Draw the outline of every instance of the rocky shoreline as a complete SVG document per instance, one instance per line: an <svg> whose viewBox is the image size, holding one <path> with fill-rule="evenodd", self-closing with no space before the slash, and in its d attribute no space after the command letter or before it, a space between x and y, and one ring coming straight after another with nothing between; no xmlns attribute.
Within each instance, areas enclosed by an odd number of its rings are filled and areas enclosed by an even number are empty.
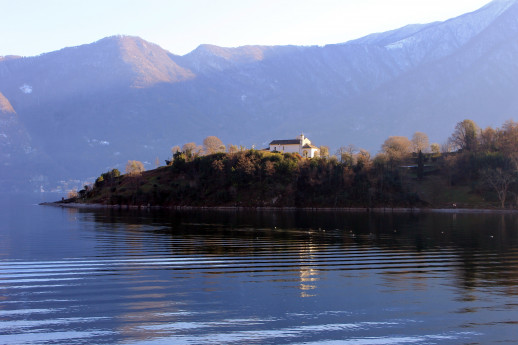
<svg viewBox="0 0 518 345"><path fill-rule="evenodd" d="M361 208L346 208L342 207L338 208L328 207L258 207L230 206L165 206L143 205L112 205L104 204L84 203L64 202L61 201L57 202L44 202L39 205L67 208L94 209L146 210L204 210L227 211L240 211L244 210L265 211L295 211L299 210L310 211L324 211L362 213L428 213L477 214L487 213L488 214L518 214L518 210L514 209L487 209L465 208L409 208L387 207Z"/></svg>

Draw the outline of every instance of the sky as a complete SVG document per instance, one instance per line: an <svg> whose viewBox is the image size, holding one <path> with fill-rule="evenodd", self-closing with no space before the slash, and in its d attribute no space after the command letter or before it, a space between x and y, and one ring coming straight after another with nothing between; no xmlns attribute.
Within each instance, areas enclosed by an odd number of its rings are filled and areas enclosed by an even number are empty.
<svg viewBox="0 0 518 345"><path fill-rule="evenodd" d="M477 9L487 4L491 0L0 0L0 56L11 55L32 56L72 46L91 43L108 36L119 35L137 36L157 44L174 54L183 55L193 50L201 44L212 44L225 47L233 47L245 45L321 45L345 42L372 33L385 31L412 24L446 20Z"/></svg>

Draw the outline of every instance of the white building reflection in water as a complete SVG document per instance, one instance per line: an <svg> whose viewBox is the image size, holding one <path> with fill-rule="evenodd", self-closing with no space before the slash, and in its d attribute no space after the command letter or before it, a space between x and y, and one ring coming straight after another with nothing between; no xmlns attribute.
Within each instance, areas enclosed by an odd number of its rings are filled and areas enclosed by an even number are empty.
<svg viewBox="0 0 518 345"><path fill-rule="evenodd" d="M314 283L320 280L319 275L320 274L319 270L313 268L312 264L316 261L315 259L314 252L316 252L317 248L314 244L308 243L299 253L301 263L299 271L299 278L300 282L299 286L300 292L300 297L305 298L312 297L316 297L316 293L317 285Z"/></svg>

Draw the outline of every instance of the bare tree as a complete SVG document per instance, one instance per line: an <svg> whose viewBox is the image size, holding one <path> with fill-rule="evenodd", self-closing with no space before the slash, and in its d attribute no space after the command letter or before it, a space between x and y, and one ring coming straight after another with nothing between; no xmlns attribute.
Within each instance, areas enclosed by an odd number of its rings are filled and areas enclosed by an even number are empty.
<svg viewBox="0 0 518 345"><path fill-rule="evenodd" d="M432 143L430 146L431 151L434 156L439 156L441 152L441 148L439 144L437 143Z"/></svg>
<svg viewBox="0 0 518 345"><path fill-rule="evenodd" d="M177 153L182 151L181 150L180 146L176 145L177 146L173 146L171 149L171 152L173 156Z"/></svg>
<svg viewBox="0 0 518 345"><path fill-rule="evenodd" d="M407 157L410 153L411 148L411 144L410 140L406 137L400 136L391 136L386 140L382 146L382 150L387 156L389 160L392 164L396 162L400 161Z"/></svg>
<svg viewBox="0 0 518 345"><path fill-rule="evenodd" d="M236 145L231 144L227 145L227 152L230 154L234 154L238 152L239 150L237 145Z"/></svg>
<svg viewBox="0 0 518 345"><path fill-rule="evenodd" d="M480 131L479 140L479 144L481 151L492 152L499 149L497 147L498 142L498 138L500 133L498 132L494 129L490 127L487 127L487 128Z"/></svg>
<svg viewBox="0 0 518 345"><path fill-rule="evenodd" d="M497 194L502 208L505 208L505 204L509 187L515 180L515 178L513 174L500 168L494 169L488 169L483 172L483 177L487 184L492 187Z"/></svg>
<svg viewBox="0 0 518 345"><path fill-rule="evenodd" d="M133 186L135 188L135 192L132 198L134 203L137 199L136 195L140 187L140 183L142 174L145 171L143 163L139 161L134 160L130 160L126 165L125 172L126 170L127 175L129 178L130 182Z"/></svg>
<svg viewBox="0 0 518 345"><path fill-rule="evenodd" d="M219 152L225 152L225 146L221 140L218 137L214 136L209 136L204 139L203 143L203 147L205 154L213 154Z"/></svg>
<svg viewBox="0 0 518 345"><path fill-rule="evenodd" d="M460 122L455 126L455 130L450 139L456 149L471 151L475 149L477 145L477 139L479 131L479 128L474 121L467 119Z"/></svg>
<svg viewBox="0 0 518 345"><path fill-rule="evenodd" d="M143 163L139 161L133 160L129 160L127 164L126 165L125 172L130 176L140 176L145 170Z"/></svg>
<svg viewBox="0 0 518 345"><path fill-rule="evenodd" d="M195 151L197 146L196 143L192 142L188 143L187 143L182 146L182 152L189 156L193 155Z"/></svg>
<svg viewBox="0 0 518 345"><path fill-rule="evenodd" d="M67 194L67 199L71 199L79 197L78 196L78 192L75 190L69 190Z"/></svg>
<svg viewBox="0 0 518 345"><path fill-rule="evenodd" d="M187 143L182 146L182 152L186 155L188 159L191 159L196 157L199 156L203 149L204 148L200 146L193 142L189 142L191 143Z"/></svg>
<svg viewBox="0 0 518 345"><path fill-rule="evenodd" d="M322 147L321 145L319 149L320 151L320 157L323 158L328 158L329 156L329 147L324 145L322 145Z"/></svg>
<svg viewBox="0 0 518 345"><path fill-rule="evenodd" d="M382 168L386 166L389 160L388 157L389 156L385 153L381 152L381 153L376 154L373 160L373 163L376 168Z"/></svg>
<svg viewBox="0 0 518 345"><path fill-rule="evenodd" d="M507 155L515 155L518 150L518 123L511 120L507 120L502 127L502 129L498 133L498 147Z"/></svg>
<svg viewBox="0 0 518 345"><path fill-rule="evenodd" d="M452 141L450 137L448 140L441 145L441 152L444 153L450 153L454 151L455 149L455 145Z"/></svg>
<svg viewBox="0 0 518 345"><path fill-rule="evenodd" d="M423 152L424 153L428 151L429 145L429 139L427 135L425 133L421 132L415 132L413 135L411 142L412 147L412 151L415 153Z"/></svg>
<svg viewBox="0 0 518 345"><path fill-rule="evenodd" d="M368 167L370 165L371 161L371 157L370 152L364 149L360 149L358 153L355 156L355 160L357 165L360 165L364 167Z"/></svg>
<svg viewBox="0 0 518 345"><path fill-rule="evenodd" d="M341 163L347 165L352 166L354 161L354 154L357 150L355 146L351 144L347 146L340 146L336 152L336 155Z"/></svg>

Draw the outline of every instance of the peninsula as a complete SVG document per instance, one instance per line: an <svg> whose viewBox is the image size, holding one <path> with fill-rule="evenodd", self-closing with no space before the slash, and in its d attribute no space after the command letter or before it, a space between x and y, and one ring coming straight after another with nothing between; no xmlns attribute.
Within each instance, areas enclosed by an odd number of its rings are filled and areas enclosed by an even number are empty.
<svg viewBox="0 0 518 345"><path fill-rule="evenodd" d="M441 150L438 144L429 145L427 135L417 132L411 140L405 137L390 137L384 142L381 152L372 158L368 152L349 146L338 149L335 155L330 155L327 146L315 147L302 136L294 140L273 141L268 149L259 150L233 146L225 147L217 137L207 137L202 146L190 143L172 149L173 155L166 165L145 172L141 162L129 161L124 176L116 169L102 174L95 183L71 195L63 203L177 207L305 207L362 208L391 207L509 209L518 206L518 155L518 123L509 120L500 128L481 129L470 119L458 123L453 134ZM301 155L297 150L295 140L300 140Z"/></svg>

